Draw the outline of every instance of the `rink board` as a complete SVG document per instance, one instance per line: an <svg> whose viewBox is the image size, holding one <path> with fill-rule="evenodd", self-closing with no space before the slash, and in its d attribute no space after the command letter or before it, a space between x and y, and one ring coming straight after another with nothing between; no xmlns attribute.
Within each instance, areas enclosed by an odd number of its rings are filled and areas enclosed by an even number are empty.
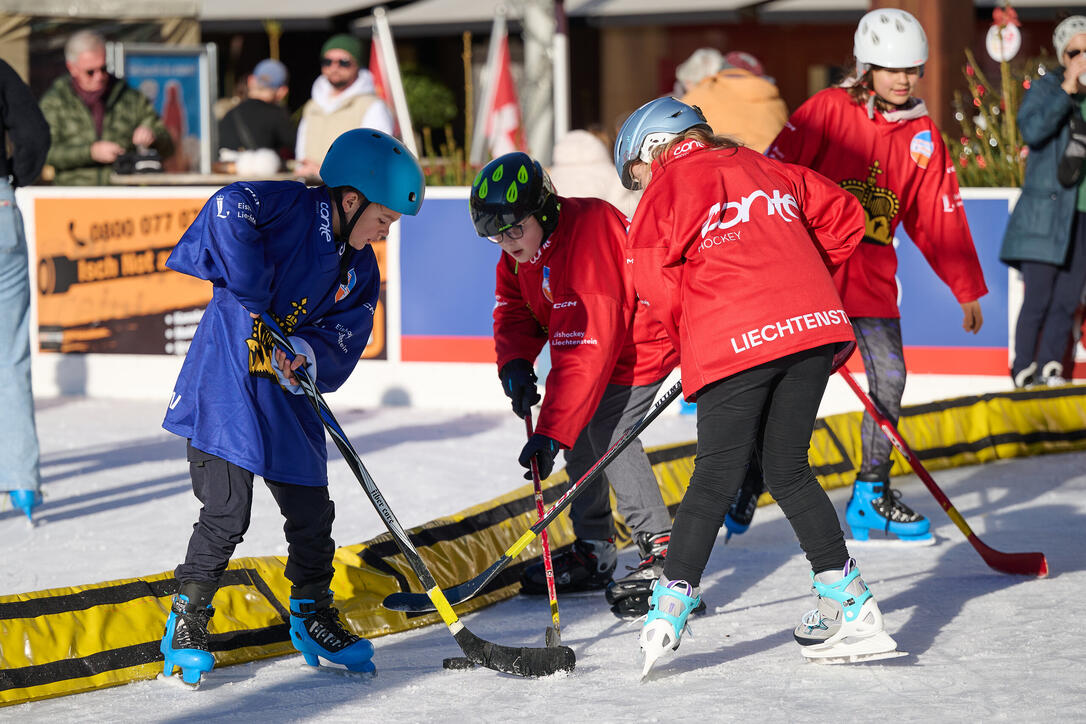
<svg viewBox="0 0 1086 724"><path fill-rule="evenodd" d="M170 571L138 578L0 597L0 705L8 705L154 678L162 669L160 638L176 584ZM1086 449L1086 387L1071 386L960 398L905 408L900 425L903 435L929 470L978 464L1005 458ZM216 610L209 630L217 667L294 653L289 640L286 607L291 586L284 576L285 560L279 556L233 560L214 599ZM446 586L472 577L499 557L537 519L531 487L526 485L491 501L410 530L411 537L438 582ZM335 557L334 593L338 606L355 633L371 638L441 622L438 614L412 615L384 610L380 604L388 593L420 589L409 566L387 533L364 543L340 548ZM826 489L852 484L860 456L860 413L847 413L818 420L809 453L812 467ZM666 503L674 514L694 467L695 442L652 448L649 452ZM540 552L537 540L479 596L455 609L464 614L516 594L520 572ZM573 535L568 516L561 516L548 530L554 551L572 544ZM552 504L563 492L566 476L562 470L545 480L545 501ZM895 451L894 476L912 471ZM619 519L620 546L629 542L628 531ZM419 663L436 667L436 660Z"/></svg>

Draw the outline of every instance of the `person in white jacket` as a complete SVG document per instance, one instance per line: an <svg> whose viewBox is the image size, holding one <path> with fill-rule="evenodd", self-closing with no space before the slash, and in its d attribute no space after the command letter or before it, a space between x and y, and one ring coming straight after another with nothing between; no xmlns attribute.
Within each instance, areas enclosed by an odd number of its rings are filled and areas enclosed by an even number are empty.
<svg viewBox="0 0 1086 724"><path fill-rule="evenodd" d="M304 105L297 133L295 157L298 161L295 171L301 175L316 177L326 152L333 140L346 131L360 127L371 128L394 135L394 120L386 104L376 96L373 75L360 64L362 49L360 39L348 34L338 34L328 39L322 47L321 58L321 75L314 81L310 100Z"/></svg>
<svg viewBox="0 0 1086 724"><path fill-rule="evenodd" d="M566 197L591 197L603 199L615 206L627 217L632 217L642 192L625 190L615 174L610 150L597 136L586 130L572 130L565 134L554 147L553 164L549 170L552 183L559 194Z"/></svg>

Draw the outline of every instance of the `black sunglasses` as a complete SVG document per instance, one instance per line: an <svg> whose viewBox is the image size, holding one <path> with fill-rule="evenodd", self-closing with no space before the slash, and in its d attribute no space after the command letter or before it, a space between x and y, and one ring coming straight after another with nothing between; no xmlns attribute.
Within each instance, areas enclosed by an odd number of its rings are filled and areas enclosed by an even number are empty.
<svg viewBox="0 0 1086 724"><path fill-rule="evenodd" d="M1073 49L1071 50L1066 50L1065 53L1068 58L1072 59L1084 51L1080 49Z"/></svg>
<svg viewBox="0 0 1086 724"><path fill-rule="evenodd" d="M336 63L343 68L347 68L353 66L355 61L347 59L341 59L321 58L321 67L329 67Z"/></svg>
<svg viewBox="0 0 1086 724"><path fill-rule="evenodd" d="M102 74L103 75L107 74L107 66L103 66L89 69L83 71L87 77L93 77L98 74Z"/></svg>

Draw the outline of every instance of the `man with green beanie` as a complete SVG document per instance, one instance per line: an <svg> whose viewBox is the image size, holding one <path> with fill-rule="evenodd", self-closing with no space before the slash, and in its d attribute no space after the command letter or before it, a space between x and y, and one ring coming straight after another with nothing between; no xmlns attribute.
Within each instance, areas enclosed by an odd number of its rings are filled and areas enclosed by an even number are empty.
<svg viewBox="0 0 1086 724"><path fill-rule="evenodd" d="M395 124L388 107L377 97L372 74L361 66L362 43L356 36L338 33L327 40L321 49L321 74L313 83L311 98L304 106L297 134L295 157L298 161L297 171L308 176L317 176L326 152L333 140L346 131L360 127L372 128L392 135Z"/></svg>

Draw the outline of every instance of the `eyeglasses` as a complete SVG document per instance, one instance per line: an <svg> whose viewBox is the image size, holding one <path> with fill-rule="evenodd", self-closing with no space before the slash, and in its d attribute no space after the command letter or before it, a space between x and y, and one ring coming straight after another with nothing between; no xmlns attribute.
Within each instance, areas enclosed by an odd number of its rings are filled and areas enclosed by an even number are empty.
<svg viewBox="0 0 1086 724"><path fill-rule="evenodd" d="M1074 58L1081 53L1084 52L1082 49L1070 49L1065 51L1066 56L1070 59Z"/></svg>
<svg viewBox="0 0 1086 724"><path fill-rule="evenodd" d="M334 64L338 64L342 68L348 68L354 66L354 61L349 59L334 59L325 57L321 59L321 67L330 67Z"/></svg>
<svg viewBox="0 0 1086 724"><path fill-rule="evenodd" d="M503 239L507 239L514 241L521 239L524 235L525 231L524 227L522 223L514 224L495 235L486 237L493 243L500 243Z"/></svg>
<svg viewBox="0 0 1086 724"><path fill-rule="evenodd" d="M84 70L83 73L88 77L93 77L96 75L100 74L104 75L107 74L107 66L100 66L102 67L93 68Z"/></svg>

